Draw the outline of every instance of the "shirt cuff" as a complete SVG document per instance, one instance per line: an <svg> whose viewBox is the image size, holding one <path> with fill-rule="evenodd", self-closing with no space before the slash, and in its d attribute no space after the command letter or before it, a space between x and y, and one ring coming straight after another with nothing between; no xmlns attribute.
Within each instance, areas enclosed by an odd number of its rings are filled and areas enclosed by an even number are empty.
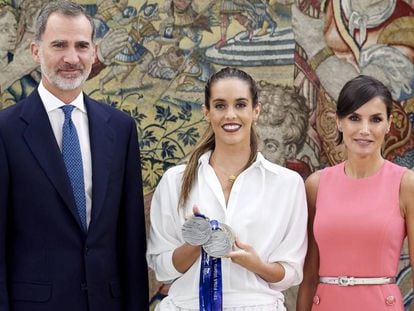
<svg viewBox="0 0 414 311"><path fill-rule="evenodd" d="M157 273L157 280L161 282L170 281L172 281L183 275L178 271L177 271L173 264L173 254L174 250L166 252L162 255L158 257L160 261L157 266L162 267L162 272L160 271L162 273Z"/></svg>
<svg viewBox="0 0 414 311"><path fill-rule="evenodd" d="M273 283L272 282L272 287L275 287L281 290L284 290L294 285L298 285L301 281L302 280L302 276L298 274L296 270L289 264L285 262L278 262L284 269L285 273L284 277L281 281Z"/></svg>

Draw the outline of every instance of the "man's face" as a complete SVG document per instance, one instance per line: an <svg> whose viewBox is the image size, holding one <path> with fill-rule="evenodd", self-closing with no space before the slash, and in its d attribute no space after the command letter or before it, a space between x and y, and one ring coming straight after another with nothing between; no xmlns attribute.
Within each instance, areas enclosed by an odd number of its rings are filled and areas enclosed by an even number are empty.
<svg viewBox="0 0 414 311"><path fill-rule="evenodd" d="M16 46L17 34L17 22L16 18L14 14L8 11L7 13L0 18L0 50L7 52L14 50L15 46Z"/></svg>
<svg viewBox="0 0 414 311"><path fill-rule="evenodd" d="M178 9L182 9L183 10L187 9L192 2L192 0L173 0L174 6L178 8Z"/></svg>
<svg viewBox="0 0 414 311"><path fill-rule="evenodd" d="M96 50L91 38L92 34L92 28L87 18L83 15L74 17L64 15L57 13L53 13L48 20L45 31L41 38L41 42L36 43L32 43L31 47L33 56L36 62L40 64L42 73L42 80L46 88L53 94L58 97L65 96L65 94L78 94L89 75L96 56Z"/></svg>
<svg viewBox="0 0 414 311"><path fill-rule="evenodd" d="M286 151L288 147L285 144L283 138L283 131L282 127L263 125L259 124L261 125L257 125L257 130L259 137L259 150L264 154L265 158L274 163L284 166L287 159L287 155Z"/></svg>

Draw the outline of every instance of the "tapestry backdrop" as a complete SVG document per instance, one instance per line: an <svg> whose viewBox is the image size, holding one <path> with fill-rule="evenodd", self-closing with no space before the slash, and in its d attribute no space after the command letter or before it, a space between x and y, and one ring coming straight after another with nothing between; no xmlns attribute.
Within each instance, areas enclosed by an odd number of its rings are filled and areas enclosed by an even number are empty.
<svg viewBox="0 0 414 311"><path fill-rule="evenodd" d="M201 112L204 85L209 76L224 66L236 66L250 73L258 82L261 92L262 113L256 125L262 141L262 151L269 160L297 171L305 178L312 172L320 168L337 163L345 158L343 146L336 146L335 108L337 95L345 82L361 73L375 76L391 89L394 100L391 130L384 145L383 153L386 158L409 168L414 168L414 137L412 130L414 119L414 1L408 0L211 0L78 0L94 18L97 29L98 57L85 90L90 96L130 114L136 121L139 134L147 213L152 193L165 170L183 160L197 142L206 125ZM27 96L40 81L40 72L30 54L29 45L33 35L33 23L41 7L47 0L0 0L0 108L4 108ZM412 302L411 275L407 247L402 252L398 278L407 311ZM286 293L288 309L294 310L295 288ZM151 277L152 295L161 286Z"/></svg>

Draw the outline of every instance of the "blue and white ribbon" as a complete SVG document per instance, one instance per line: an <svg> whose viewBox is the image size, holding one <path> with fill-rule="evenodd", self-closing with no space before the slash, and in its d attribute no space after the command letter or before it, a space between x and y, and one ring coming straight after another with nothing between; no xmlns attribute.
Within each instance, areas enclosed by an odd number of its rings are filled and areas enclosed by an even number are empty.
<svg viewBox="0 0 414 311"><path fill-rule="evenodd" d="M214 258L210 256L202 249L202 255L200 271L199 292L199 307L201 311L222 311L222 279L221 258ZM213 230L217 230L219 227L219 223L215 220L211 220L210 223Z"/></svg>

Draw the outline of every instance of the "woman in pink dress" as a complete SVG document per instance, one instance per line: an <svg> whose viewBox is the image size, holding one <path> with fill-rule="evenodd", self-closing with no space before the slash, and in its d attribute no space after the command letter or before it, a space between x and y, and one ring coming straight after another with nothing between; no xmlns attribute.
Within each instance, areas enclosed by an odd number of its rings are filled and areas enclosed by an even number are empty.
<svg viewBox="0 0 414 311"><path fill-rule="evenodd" d="M306 180L309 214L309 244L304 271L304 279L300 287L297 302L297 311L325 311L358 310L369 311L404 310L401 294L395 280L403 239L408 236L410 259L414 260L414 172L389 162L382 157L381 148L391 123L392 99L389 91L379 80L366 76L359 76L346 83L339 95L337 106L336 119L339 133L338 143L344 142L347 153L347 160L335 166L314 173Z"/></svg>

